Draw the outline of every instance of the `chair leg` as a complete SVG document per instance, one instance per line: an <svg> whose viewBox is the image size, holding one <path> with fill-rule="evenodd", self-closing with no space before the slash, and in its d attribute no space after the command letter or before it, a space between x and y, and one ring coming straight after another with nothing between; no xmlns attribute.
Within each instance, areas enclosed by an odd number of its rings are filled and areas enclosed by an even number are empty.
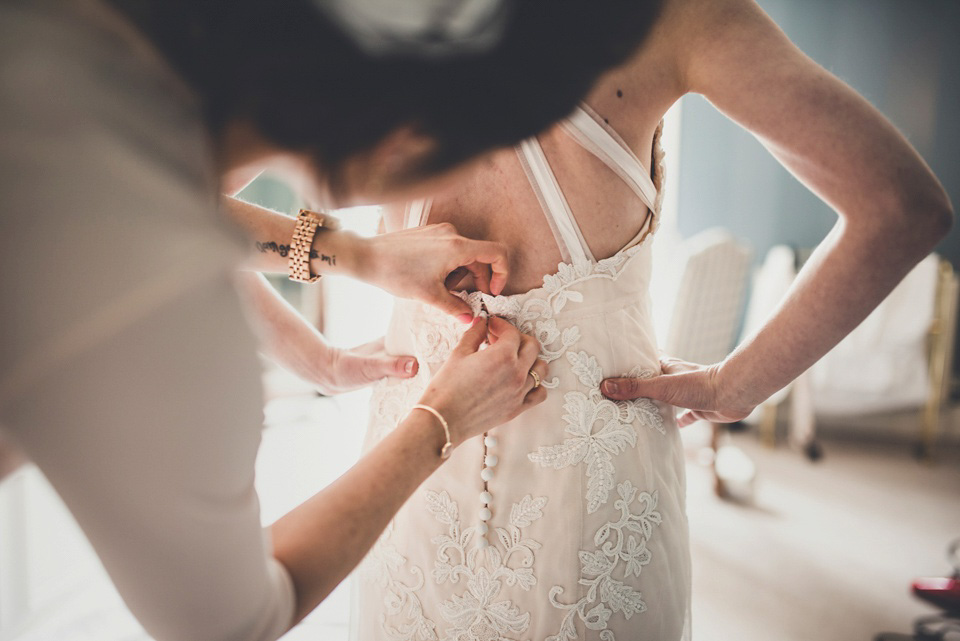
<svg viewBox="0 0 960 641"><path fill-rule="evenodd" d="M789 441L791 446L802 452L811 462L821 459L824 451L816 439L816 418L813 406L813 397L809 372L805 372L795 380L790 392Z"/></svg>
<svg viewBox="0 0 960 641"><path fill-rule="evenodd" d="M919 459L929 463L934 463L936 445L939 429L941 403L939 397L935 397L932 393L922 411L920 433L920 439L917 448L916 453Z"/></svg>
<svg viewBox="0 0 960 641"><path fill-rule="evenodd" d="M760 440L762 444L770 448L774 448L776 444L776 433L778 413L778 405L774 404L764 404L759 428Z"/></svg>
<svg viewBox="0 0 960 641"><path fill-rule="evenodd" d="M717 497L722 498L728 498L728 493L724 483L717 471L717 455L719 451L721 439L725 430L724 424L710 422L712 432L710 446L713 454L711 468L713 473L714 487L714 492Z"/></svg>
<svg viewBox="0 0 960 641"><path fill-rule="evenodd" d="M739 503L746 503L753 500L755 490L754 485L756 479L757 469L755 462L741 449L728 441L724 445L725 435L730 432L728 424L710 423L713 433L711 442L714 452L712 467L714 482L714 492L718 498Z"/></svg>
<svg viewBox="0 0 960 641"><path fill-rule="evenodd" d="M952 361L957 300L957 280L949 261L941 260L939 268L934 319L929 331L929 396L922 410L920 425L920 436L917 451L918 457L929 462L933 461L939 433L942 404L947 392L950 365Z"/></svg>

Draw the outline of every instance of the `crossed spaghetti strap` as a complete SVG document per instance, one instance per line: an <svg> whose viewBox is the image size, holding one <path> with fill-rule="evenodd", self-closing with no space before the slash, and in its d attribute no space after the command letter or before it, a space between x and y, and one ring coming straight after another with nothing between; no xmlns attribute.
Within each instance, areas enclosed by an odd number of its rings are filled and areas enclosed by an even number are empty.
<svg viewBox="0 0 960 641"><path fill-rule="evenodd" d="M426 225L432 203L432 198L426 198L412 201L407 204L405 211L403 228L406 229Z"/></svg>
<svg viewBox="0 0 960 641"><path fill-rule="evenodd" d="M570 117L561 123L563 130L582 146L603 162L626 183L650 210L654 210L658 191L648 171L640 160L614 130L600 122L600 118L587 104L581 104Z"/></svg>
<svg viewBox="0 0 960 641"><path fill-rule="evenodd" d="M587 244L567 202L537 138L533 137L522 141L517 148L522 166L551 227L564 262L596 262Z"/></svg>
<svg viewBox="0 0 960 641"><path fill-rule="evenodd" d="M639 243L654 227L658 204L658 190L645 166L613 129L601 123L601 119L588 105L581 103L570 117L561 123L562 130L588 152L595 156L624 181L649 210L648 218L635 236L620 251ZM521 164L553 233L564 262L596 262L537 138L532 137L521 142L516 149ZM404 229L427 224L432 200L426 199L409 202L405 212Z"/></svg>
<svg viewBox="0 0 960 641"><path fill-rule="evenodd" d="M653 228L656 215L658 190L643 164L615 131L601 124L599 117L585 104L581 104L570 117L561 123L563 131L590 153L595 156L623 180L648 208L648 219L634 237L620 251L624 250L640 242ZM596 261L567 202L538 140L534 137L523 141L516 148L522 166L544 212L565 262Z"/></svg>

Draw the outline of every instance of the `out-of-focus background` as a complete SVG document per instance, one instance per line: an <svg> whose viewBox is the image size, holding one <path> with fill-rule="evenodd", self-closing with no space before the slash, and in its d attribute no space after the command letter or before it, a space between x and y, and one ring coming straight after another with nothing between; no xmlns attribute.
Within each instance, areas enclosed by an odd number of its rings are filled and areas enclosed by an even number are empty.
<svg viewBox="0 0 960 641"><path fill-rule="evenodd" d="M688 460L688 501L694 557L694 638L704 640L854 641L899 632L884 639L911 639L914 619L938 611L910 594L910 581L919 576L946 576L954 571L944 550L960 533L960 417L957 410L957 282L953 271L960 266L960 232L956 229L855 333L811 371L731 431L700 423L684 431ZM657 250L654 298L659 336L666 351L698 362L719 360L772 309L808 255L834 223L835 215L776 163L760 145L701 98L690 95L669 113L664 141L668 160L668 196ZM758 0L802 50L861 92L902 130L939 176L956 205L960 198L960 3L955 0ZM27 466L0 484L0 641L138 641L147 638L123 606L81 533L38 471ZM324 399L304 383L265 362L266 395L264 440L257 467L264 523L268 523L341 474L358 455L366 420L366 391ZM329 278L320 287L302 288L277 278L276 286L339 346L357 345L383 334L392 302L383 292L351 281ZM349 580L287 639L346 640L350 613ZM279 180L263 175L241 197L290 213L300 205L294 193ZM341 212L345 225L373 235L380 215L375 207Z"/></svg>

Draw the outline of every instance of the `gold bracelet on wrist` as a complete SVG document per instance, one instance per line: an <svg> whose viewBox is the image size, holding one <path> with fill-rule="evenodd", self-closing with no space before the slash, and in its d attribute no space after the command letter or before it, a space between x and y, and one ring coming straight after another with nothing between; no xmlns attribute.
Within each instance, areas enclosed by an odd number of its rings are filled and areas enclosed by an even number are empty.
<svg viewBox="0 0 960 641"><path fill-rule="evenodd" d="M289 278L297 282L310 283L316 282L322 276L318 274L312 274L310 267L310 261L313 242L316 231L320 228L335 230L339 228L339 221L334 217L300 208L290 246L288 264Z"/></svg>
<svg viewBox="0 0 960 641"><path fill-rule="evenodd" d="M439 453L441 460L445 460L449 458L452 452L453 446L450 434L449 425L442 415L434 408L430 406L422 404L412 406L411 411L418 409L426 411L436 417L440 423L444 432L446 441Z"/></svg>

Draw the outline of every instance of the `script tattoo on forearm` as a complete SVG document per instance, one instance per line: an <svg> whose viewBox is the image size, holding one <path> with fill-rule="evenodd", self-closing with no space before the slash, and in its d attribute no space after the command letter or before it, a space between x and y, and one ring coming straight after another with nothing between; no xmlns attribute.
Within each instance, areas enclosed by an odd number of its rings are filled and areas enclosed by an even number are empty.
<svg viewBox="0 0 960 641"><path fill-rule="evenodd" d="M279 244L273 241L258 241L254 244L259 252L266 253L270 252L275 253L282 257L287 257L290 250L290 245ZM310 259L318 259L327 264L332 266L336 266L336 255L328 255L320 253L315 249L310 249Z"/></svg>

